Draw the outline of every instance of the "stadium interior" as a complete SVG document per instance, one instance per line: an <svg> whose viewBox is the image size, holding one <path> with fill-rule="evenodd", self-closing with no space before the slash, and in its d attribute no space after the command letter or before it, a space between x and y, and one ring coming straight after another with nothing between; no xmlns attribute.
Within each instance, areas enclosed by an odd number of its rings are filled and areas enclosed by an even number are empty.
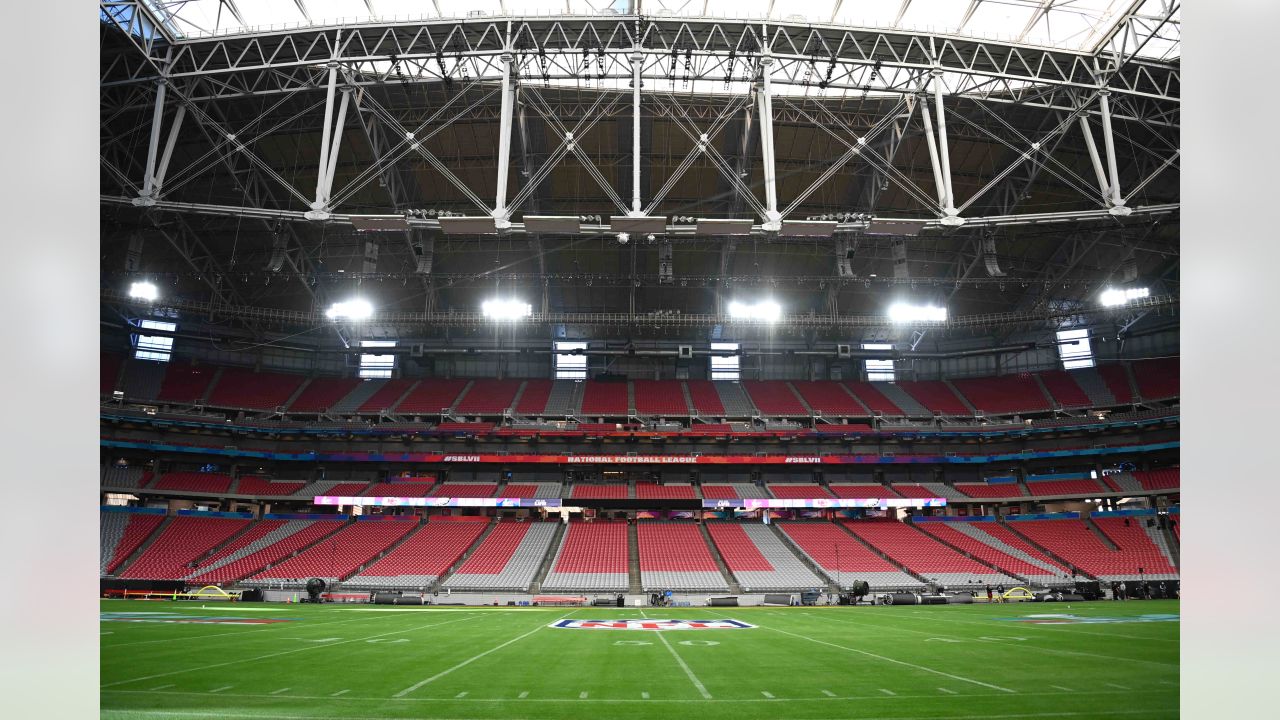
<svg viewBox="0 0 1280 720"><path fill-rule="evenodd" d="M691 608L716 606L995 603L1020 599L1178 598L1179 574L1179 3L1139 0L816 3L536 2L101 1L100 148L101 183L100 582L103 598L219 601L510 607ZM103 694L105 705L128 711L141 696ZM704 701L718 690L683 667ZM353 718L379 711L345 704Z"/></svg>

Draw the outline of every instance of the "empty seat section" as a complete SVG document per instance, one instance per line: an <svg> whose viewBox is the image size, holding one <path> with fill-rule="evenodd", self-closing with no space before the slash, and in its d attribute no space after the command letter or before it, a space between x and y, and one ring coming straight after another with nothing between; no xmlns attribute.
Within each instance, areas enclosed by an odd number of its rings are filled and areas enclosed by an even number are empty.
<svg viewBox="0 0 1280 720"><path fill-rule="evenodd" d="M646 590L727 591L728 587L697 525L692 523L641 521L637 523L638 546L642 588Z"/></svg>
<svg viewBox="0 0 1280 720"><path fill-rule="evenodd" d="M1132 474L1140 484L1142 489L1152 491L1157 490L1180 489L1180 468L1168 468L1151 471L1136 471Z"/></svg>
<svg viewBox="0 0 1280 720"><path fill-rule="evenodd" d="M528 380L516 403L516 412L521 415L538 416L544 413L553 385L551 380Z"/></svg>
<svg viewBox="0 0 1280 720"><path fill-rule="evenodd" d="M233 549L234 541L214 555L200 562L194 570L189 579L204 583L219 583L237 580L279 561L331 534L344 525L340 520L309 521L305 520L291 520L261 536Z"/></svg>
<svg viewBox="0 0 1280 720"><path fill-rule="evenodd" d="M1099 493L1108 492L1108 489L1095 480L1088 478L1041 480L1037 481L1034 477L1028 477L1026 485L1032 496L1087 495L1095 495Z"/></svg>
<svg viewBox="0 0 1280 720"><path fill-rule="evenodd" d="M903 381L896 385L903 390L930 411L944 415L953 415L968 416L973 414L956 395L947 384L941 381Z"/></svg>
<svg viewBox="0 0 1280 720"><path fill-rule="evenodd" d="M931 581L947 586L962 586L1015 583L1015 579L965 556L928 535L905 523L892 521L854 521L842 523L847 529L907 569Z"/></svg>
<svg viewBox="0 0 1280 720"><path fill-rule="evenodd" d="M434 483L429 481L399 481L374 483L362 494L370 497L425 497L431 494Z"/></svg>
<svg viewBox="0 0 1280 720"><path fill-rule="evenodd" d="M882 484L837 484L833 483L828 486L832 494L839 498L862 499L896 498L901 496Z"/></svg>
<svg viewBox="0 0 1280 720"><path fill-rule="evenodd" d="M427 588L456 563L485 530L486 522L437 522L429 521L389 552L343 583L345 587L390 588Z"/></svg>
<svg viewBox="0 0 1280 720"><path fill-rule="evenodd" d="M508 498L527 498L531 499L544 498L561 498L562 485L558 483L512 483L506 485L498 496Z"/></svg>
<svg viewBox="0 0 1280 720"><path fill-rule="evenodd" d="M542 414L547 416L560 417L574 415L578 413L581 396L580 394L583 383L579 382L563 380L558 380L553 382L545 404L545 408Z"/></svg>
<svg viewBox="0 0 1280 720"><path fill-rule="evenodd" d="M1051 410L1051 405L1033 376L1027 374L993 377L958 379L952 381L952 385L977 409L987 414L1008 414L1022 412Z"/></svg>
<svg viewBox="0 0 1280 720"><path fill-rule="evenodd" d="M919 418L928 417L933 417L933 411L923 405L914 397L905 390L899 384L888 382L874 382L866 384L875 391L880 393L901 411L900 415Z"/></svg>
<svg viewBox="0 0 1280 720"><path fill-rule="evenodd" d="M932 493L932 497L940 497L949 500L966 500L968 497L951 486L944 483L922 483L921 486ZM910 495L904 493L904 497L915 497Z"/></svg>
<svg viewBox="0 0 1280 720"><path fill-rule="evenodd" d="M725 415L725 409L715 386L711 381L701 380L690 380L685 382L692 406L699 416L708 417L720 417Z"/></svg>
<svg viewBox="0 0 1280 720"><path fill-rule="evenodd" d="M460 401L456 404L455 412L461 415L500 415L511 406L522 382L521 380L475 380Z"/></svg>
<svg viewBox="0 0 1280 720"><path fill-rule="evenodd" d="M1107 388L1118 404L1130 404L1133 400L1133 393L1127 371L1123 365L1115 363L1095 367L1097 371L1102 378Z"/></svg>
<svg viewBox="0 0 1280 720"><path fill-rule="evenodd" d="M954 487L959 492L971 498L998 498L1021 497L1020 487L1015 483L1002 483L998 484L978 483L956 483Z"/></svg>
<svg viewBox="0 0 1280 720"><path fill-rule="evenodd" d="M808 416L808 412L785 381L743 381L742 385L754 404L758 408L762 415L778 417L783 416Z"/></svg>
<svg viewBox="0 0 1280 720"><path fill-rule="evenodd" d="M229 563L233 559L252 552L249 548L258 549L289 523L282 519L263 519L255 522L247 529L209 555L200 557L188 567L184 579L188 579Z"/></svg>
<svg viewBox="0 0 1280 720"><path fill-rule="evenodd" d="M784 499L811 499L832 497L831 493L821 486L815 483L769 483L767 486L769 491L775 498Z"/></svg>
<svg viewBox="0 0 1280 720"><path fill-rule="evenodd" d="M1054 370L1038 373L1041 381L1059 407L1066 408L1083 408L1095 406L1093 402L1085 391L1078 383L1074 375L1066 370Z"/></svg>
<svg viewBox="0 0 1280 720"><path fill-rule="evenodd" d="M314 378L288 406L286 411L294 413L323 413L328 411L360 385L361 381L356 378Z"/></svg>
<svg viewBox="0 0 1280 720"><path fill-rule="evenodd" d="M680 382L672 380L659 381L651 380L635 380L633 384L633 389L636 413L642 415L654 415L668 417L686 417L690 414Z"/></svg>
<svg viewBox="0 0 1280 720"><path fill-rule="evenodd" d="M348 393L335 402L330 408L330 412L340 415L348 415L356 413L373 395L386 386L389 380L372 378L370 379L361 379L357 385Z"/></svg>
<svg viewBox="0 0 1280 720"><path fill-rule="evenodd" d="M976 521L968 523L960 523L956 525L957 529L970 535L1007 553L1024 559L1034 565L1044 568L1053 574L1070 577L1070 569L1031 544L1004 524L994 521Z"/></svg>
<svg viewBox="0 0 1280 720"><path fill-rule="evenodd" d="M207 366L194 366L182 361L172 361L167 364L164 377L155 399L160 402L169 402L185 404L194 404L203 397L215 373L215 369Z"/></svg>
<svg viewBox="0 0 1280 720"><path fill-rule="evenodd" d="M367 496L363 491L371 485L367 482L339 482L330 484L326 487L318 483L299 490L299 497L313 497L317 495L348 496Z"/></svg>
<svg viewBox="0 0 1280 720"><path fill-rule="evenodd" d="M100 512L100 575L106 575L113 571L130 556L165 519L165 514L110 512Z"/></svg>
<svg viewBox="0 0 1280 720"><path fill-rule="evenodd" d="M118 389L122 391L125 398L146 401L155 401L166 375L168 363L140 360L129 360L127 365L124 376Z"/></svg>
<svg viewBox="0 0 1280 720"><path fill-rule="evenodd" d="M628 589L628 562L629 552L627 523L614 521L570 522L558 550L551 569L541 586L543 591L622 591Z"/></svg>
<svg viewBox="0 0 1280 720"><path fill-rule="evenodd" d="M762 487L748 483L735 483L731 484L702 484L700 489L704 499L734 499L757 498L770 498L769 493Z"/></svg>
<svg viewBox="0 0 1280 720"><path fill-rule="evenodd" d="M1180 395L1180 359L1176 357L1136 361L1130 367L1140 395L1147 400L1175 398Z"/></svg>
<svg viewBox="0 0 1280 720"><path fill-rule="evenodd" d="M498 487L497 483L454 483L446 482L436 486L429 495L439 497L458 497L481 498L493 497Z"/></svg>
<svg viewBox="0 0 1280 720"><path fill-rule="evenodd" d="M1086 573L1104 580L1135 579L1140 578L1139 567L1145 571L1145 577L1150 580L1176 579L1176 571L1160 558L1124 549L1111 549L1079 519L1031 520L1011 522L1010 527L1045 549ZM1146 545L1154 551L1154 545L1146 538ZM1132 528L1140 533L1142 528Z"/></svg>
<svg viewBox="0 0 1280 720"><path fill-rule="evenodd" d="M661 484L649 482L637 482L635 488L635 496L640 499L696 499L696 494L692 485L688 484Z"/></svg>
<svg viewBox="0 0 1280 720"><path fill-rule="evenodd" d="M999 542L991 538L986 542L979 539L982 531L973 532L971 528L960 529L968 523L932 522L917 522L915 527L983 561L1017 577L1041 583L1061 582L1065 573L1055 566L1044 563L1036 563L1030 558L1017 556L1017 551L1007 547L1002 549L992 544Z"/></svg>
<svg viewBox="0 0 1280 720"><path fill-rule="evenodd" d="M1079 368L1065 371L1088 397L1092 407L1107 407L1118 404L1105 381L1096 368Z"/></svg>
<svg viewBox="0 0 1280 720"><path fill-rule="evenodd" d="M891 486L891 490L901 497L906 498L920 499L931 498L947 498L948 496L939 494L936 488L926 486L917 484L895 484ZM832 486L833 491L836 489Z"/></svg>
<svg viewBox="0 0 1280 720"><path fill-rule="evenodd" d="M123 359L119 354L102 352L100 356L100 395L111 396L115 389Z"/></svg>
<svg viewBox="0 0 1280 720"><path fill-rule="evenodd" d="M224 368L217 382L209 394L207 401L209 405L223 407L269 410L284 406L304 381L303 376L265 372L259 372L238 368Z"/></svg>
<svg viewBox="0 0 1280 720"><path fill-rule="evenodd" d="M840 383L831 381L793 381L791 384L812 410L819 411L825 416L849 417L869 415L868 411Z"/></svg>
<svg viewBox="0 0 1280 720"><path fill-rule="evenodd" d="M274 481L250 475L240 477L236 489L236 494L266 497L286 497L292 495L304 487L307 483L299 481Z"/></svg>
<svg viewBox="0 0 1280 720"><path fill-rule="evenodd" d="M148 472L140 467L105 466L101 472L101 483L102 487L119 488L131 488L136 489L142 487L144 476Z"/></svg>
<svg viewBox="0 0 1280 720"><path fill-rule="evenodd" d="M442 588L458 590L494 590L527 591L546 556L557 525L553 522L523 522L501 521L447 580L442 584Z"/></svg>
<svg viewBox="0 0 1280 720"><path fill-rule="evenodd" d="M436 414L451 408L467 384L467 380L449 379L423 379L394 408L395 412L401 414Z"/></svg>
<svg viewBox="0 0 1280 720"><path fill-rule="evenodd" d="M378 414L391 409L416 381L409 379L391 379L382 382L380 386L368 396L366 400L357 407L356 412L363 414Z"/></svg>
<svg viewBox="0 0 1280 720"><path fill-rule="evenodd" d="M1102 533L1124 552L1128 553L1138 559L1144 574L1162 575L1167 577L1157 579L1167 579L1178 572L1174 566L1169 555L1153 540L1152 533L1156 528L1147 528L1147 522L1154 522L1155 518L1151 516L1135 516L1130 518L1120 517L1095 517L1090 520L1096 527Z"/></svg>
<svg viewBox="0 0 1280 720"><path fill-rule="evenodd" d="M758 524L743 525L730 521L716 521L707 523L706 527L726 566L745 592L812 589L825 586L827 582L813 573L768 527Z"/></svg>
<svg viewBox="0 0 1280 720"><path fill-rule="evenodd" d="M181 472L164 473L149 489L208 493L213 494L228 493L232 482L231 476L217 473Z"/></svg>
<svg viewBox="0 0 1280 720"><path fill-rule="evenodd" d="M574 483L569 498L592 499L621 499L629 497L628 486L624 484L594 484Z"/></svg>
<svg viewBox="0 0 1280 720"><path fill-rule="evenodd" d="M131 564L121 574L121 578L161 580L172 580L185 578L191 571L191 563L248 526L250 520L212 517L178 516L160 532L150 546Z"/></svg>
<svg viewBox="0 0 1280 720"><path fill-rule="evenodd" d="M739 383L730 381L715 381L713 386L719 397L725 417L753 417L758 411L747 394Z"/></svg>
<svg viewBox="0 0 1280 720"><path fill-rule="evenodd" d="M586 381L584 385L581 407L581 414L587 416L626 416L628 412L628 392L626 383L620 382Z"/></svg>
<svg viewBox="0 0 1280 720"><path fill-rule="evenodd" d="M856 580L865 580L875 589L917 587L923 585L920 581L902 571L832 523L822 522L784 522L776 524L808 558L821 568L828 577L839 580L843 587L847 587Z"/></svg>
<svg viewBox="0 0 1280 720"><path fill-rule="evenodd" d="M495 427L495 423L491 422L441 422L434 428L439 431L476 434L489 432Z"/></svg>
<svg viewBox="0 0 1280 720"><path fill-rule="evenodd" d="M252 576L249 580L257 584L269 584L274 581L294 585L304 584L308 578L316 577L332 581L346 577L415 528L418 523L410 521L359 521L345 526L337 532L302 552Z"/></svg>
<svg viewBox="0 0 1280 720"><path fill-rule="evenodd" d="M870 411L877 412L887 416L899 416L906 413L876 387L882 383L849 381L842 384Z"/></svg>

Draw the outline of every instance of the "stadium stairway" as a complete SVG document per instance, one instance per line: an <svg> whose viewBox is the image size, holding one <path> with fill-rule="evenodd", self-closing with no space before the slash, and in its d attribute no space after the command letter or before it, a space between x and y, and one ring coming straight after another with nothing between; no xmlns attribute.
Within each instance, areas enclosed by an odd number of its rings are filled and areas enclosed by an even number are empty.
<svg viewBox="0 0 1280 720"><path fill-rule="evenodd" d="M967 558L986 567L992 568L996 572L1009 576L1021 582L1029 579L1026 574L1017 572L1000 565L997 559L989 561L974 554L950 539L943 533L930 532L907 520L905 524L927 535L930 539L934 540ZM938 525L952 528L961 523L926 523L932 525ZM962 533L968 537L973 537L967 533Z"/></svg>
<svg viewBox="0 0 1280 720"><path fill-rule="evenodd" d="M1084 368L1067 371L1089 398L1094 408L1113 406L1117 404L1116 399L1103 379L1094 368Z"/></svg>
<svg viewBox="0 0 1280 720"><path fill-rule="evenodd" d="M640 569L638 528L636 522L628 523L627 533L628 537L628 572L629 592L635 594L644 593Z"/></svg>
<svg viewBox="0 0 1280 720"><path fill-rule="evenodd" d="M425 523L420 520L414 523L412 529L404 534L389 545L361 564L353 571L338 579L345 580L360 574L368 567L372 565L395 550L401 545L407 542L425 527Z"/></svg>
<svg viewBox="0 0 1280 720"><path fill-rule="evenodd" d="M541 591L541 587L553 566L566 531L566 524L562 522L556 522L556 527L553 535L548 545L541 565L536 573L535 578L530 587L530 592L536 593Z"/></svg>
<svg viewBox="0 0 1280 720"><path fill-rule="evenodd" d="M1114 551L1119 549L1115 542L1102 531L1088 516L1080 518L1087 529L1107 548Z"/></svg>
<svg viewBox="0 0 1280 720"><path fill-rule="evenodd" d="M1162 528L1158 526L1148 526L1145 521L1141 525L1152 541L1173 567L1180 569L1180 560L1174 548L1175 546L1168 542L1166 531Z"/></svg>
<svg viewBox="0 0 1280 720"><path fill-rule="evenodd" d="M742 386L736 382L719 381L713 384L715 389L718 394L726 416L743 418L756 416L758 412Z"/></svg>
<svg viewBox="0 0 1280 720"><path fill-rule="evenodd" d="M551 522L520 522L507 521L496 523L496 528L467 552L470 559L464 558L439 585L440 589L483 591L503 590L524 592L528 590L548 551L548 547L558 524Z"/></svg>
<svg viewBox="0 0 1280 720"><path fill-rule="evenodd" d="M174 520L176 516L168 515L163 520L131 554L122 562L113 569L112 574L118 577L122 576L124 572L146 552L149 548L164 532Z"/></svg>
<svg viewBox="0 0 1280 720"><path fill-rule="evenodd" d="M895 383L879 382L872 386L909 417L921 417L932 418L934 414L912 396Z"/></svg>
<svg viewBox="0 0 1280 720"><path fill-rule="evenodd" d="M826 571L809 557L807 553L803 551L787 533L782 531L775 523L770 523L767 527L771 530L775 537L811 572L817 577L827 583L827 591L833 593L843 592L841 588L837 585L834 577L828 575Z"/></svg>
<svg viewBox="0 0 1280 720"><path fill-rule="evenodd" d="M333 403L328 412L335 415L354 415L364 403L382 387L383 383L376 380L364 380L342 398Z"/></svg>
<svg viewBox="0 0 1280 720"><path fill-rule="evenodd" d="M743 591L740 585L729 570L717 546L713 541L705 523L699 522L697 526L708 548L710 553L730 590L734 594L742 594Z"/></svg>
<svg viewBox="0 0 1280 720"><path fill-rule="evenodd" d="M446 580L452 576L475 552L493 532L500 522L496 517L489 522L481 533L475 540L459 557L449 568L439 575L429 589L431 591L438 591Z"/></svg>
<svg viewBox="0 0 1280 720"><path fill-rule="evenodd" d="M834 524L847 535L853 538L860 544L864 546L873 553L877 555L904 573L914 578L923 584L928 584L930 581L923 576L908 568L857 534L853 532L843 523L838 522Z"/></svg>
<svg viewBox="0 0 1280 720"><path fill-rule="evenodd" d="M242 580L309 550L343 529L355 520L346 521L291 521L278 530L271 533L259 543L220 559L200 569L193 577L198 580L207 573L217 571L225 565L233 565L242 560L248 561L227 580ZM277 556L277 545L288 545L304 538L303 543L281 555ZM332 523L331 527L320 523Z"/></svg>
<svg viewBox="0 0 1280 720"><path fill-rule="evenodd" d="M964 407L968 409L969 414L977 416L977 409L969 399L948 379L944 379L943 382L958 399Z"/></svg>
<svg viewBox="0 0 1280 720"><path fill-rule="evenodd" d="M972 523L968 522L947 523L947 526L975 540L1017 560L1024 562L1042 571L1038 573L1023 573L1030 579L1034 580L1038 577L1052 576L1056 578L1066 573L1065 567L1057 567L1054 563L1038 558L1023 550L1013 546Z"/></svg>

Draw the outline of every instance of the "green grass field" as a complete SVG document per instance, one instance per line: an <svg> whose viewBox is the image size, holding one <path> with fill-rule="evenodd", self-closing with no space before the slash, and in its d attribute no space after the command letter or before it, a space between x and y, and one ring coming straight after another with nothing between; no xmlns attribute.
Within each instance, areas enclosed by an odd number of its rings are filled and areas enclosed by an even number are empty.
<svg viewBox="0 0 1280 720"><path fill-rule="evenodd" d="M592 608L405 608L173 602L101 601L101 705L103 718L533 718L867 718L924 719L965 718L1169 718L1178 716L1179 613L1177 601L905 607L596 609ZM551 628L560 619L733 619L756 626L748 629L619 630ZM111 621L110 613L173 613L181 616L253 618L286 621L257 625ZM1018 619L1045 613L1076 615L1071 624L1035 624Z"/></svg>

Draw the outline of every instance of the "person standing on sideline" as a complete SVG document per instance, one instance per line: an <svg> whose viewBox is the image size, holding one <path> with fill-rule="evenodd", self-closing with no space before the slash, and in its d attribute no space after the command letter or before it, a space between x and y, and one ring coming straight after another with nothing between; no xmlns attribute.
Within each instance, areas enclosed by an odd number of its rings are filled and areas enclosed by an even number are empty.
<svg viewBox="0 0 1280 720"><path fill-rule="evenodd" d="M991 586L988 583L986 586L986 591L988 602L990 604L993 600L993 591Z"/></svg>

